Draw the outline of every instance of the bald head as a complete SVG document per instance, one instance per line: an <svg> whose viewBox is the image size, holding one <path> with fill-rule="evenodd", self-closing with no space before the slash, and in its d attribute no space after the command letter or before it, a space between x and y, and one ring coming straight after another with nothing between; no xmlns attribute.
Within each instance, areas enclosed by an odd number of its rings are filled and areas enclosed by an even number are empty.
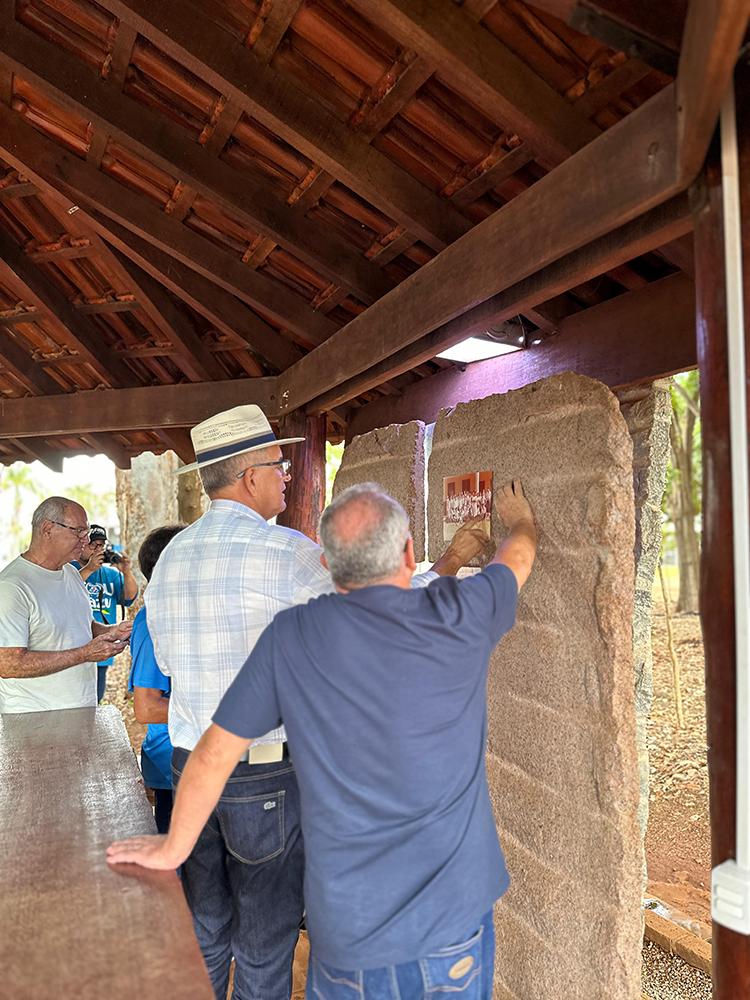
<svg viewBox="0 0 750 1000"><path fill-rule="evenodd" d="M64 497L53 496L46 499L37 507L32 516L32 538L37 537L41 531L45 522L58 522L67 523L68 515L73 512L82 515L85 522L86 513L82 506L76 502Z"/></svg>
<svg viewBox="0 0 750 1000"><path fill-rule="evenodd" d="M327 563L336 586L347 589L366 586L386 579L398 572L403 562L404 553L410 534L408 518L403 508L376 483L366 483L351 487L340 494L322 514L319 531Z"/></svg>

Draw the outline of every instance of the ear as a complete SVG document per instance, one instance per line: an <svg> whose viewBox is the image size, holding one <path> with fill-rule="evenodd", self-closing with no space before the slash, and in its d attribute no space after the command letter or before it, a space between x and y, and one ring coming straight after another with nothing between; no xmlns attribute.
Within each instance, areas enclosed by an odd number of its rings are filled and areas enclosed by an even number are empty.
<svg viewBox="0 0 750 1000"><path fill-rule="evenodd" d="M404 558L405 566L413 573L416 569L416 562L415 558L413 540L410 536L407 542L404 554Z"/></svg>
<svg viewBox="0 0 750 1000"><path fill-rule="evenodd" d="M320 562L323 567L328 571L329 567L324 553L322 552L321 551L320 558Z"/></svg>

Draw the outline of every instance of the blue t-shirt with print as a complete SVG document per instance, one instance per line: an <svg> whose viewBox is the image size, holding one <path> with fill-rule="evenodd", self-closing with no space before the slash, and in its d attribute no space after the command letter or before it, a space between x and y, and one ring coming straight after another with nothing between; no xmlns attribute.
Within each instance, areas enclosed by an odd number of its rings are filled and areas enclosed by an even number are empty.
<svg viewBox="0 0 750 1000"><path fill-rule="evenodd" d="M494 822L485 769L487 671L490 651L514 622L517 595L516 577L506 566L494 565L468 579L441 578L418 590L382 585L326 596L279 613L264 632L213 716L214 723L243 738L254 738L283 722L299 781L306 860L305 887L306 919L313 951L319 960L344 969L371 968L411 961L467 938L510 883Z"/></svg>
<svg viewBox="0 0 750 1000"><path fill-rule="evenodd" d="M124 594L124 582L122 572L109 565L103 565L92 573L84 582L90 601L94 620L102 624L108 625L117 623L117 606L129 607L135 598L125 599ZM114 657L99 661L99 665L108 666L112 664ZM72 564L79 571L82 565L75 560Z"/></svg>
<svg viewBox="0 0 750 1000"><path fill-rule="evenodd" d="M163 674L158 666L147 624L146 609L142 608L135 617L130 640L132 664L128 685L128 689L131 693L135 687L158 689L168 696L171 690L171 679ZM150 788L161 789L172 789L171 770L172 747L166 723L150 723L147 727L147 734L141 748L141 767L145 785Z"/></svg>

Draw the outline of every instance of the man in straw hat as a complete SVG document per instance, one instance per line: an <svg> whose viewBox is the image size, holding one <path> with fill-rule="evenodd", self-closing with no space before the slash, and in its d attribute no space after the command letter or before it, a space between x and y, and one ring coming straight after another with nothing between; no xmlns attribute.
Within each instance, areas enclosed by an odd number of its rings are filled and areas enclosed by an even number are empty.
<svg viewBox="0 0 750 1000"><path fill-rule="evenodd" d="M291 477L289 460L283 458L282 447L303 438L277 440L261 408L251 403L214 415L191 430L197 461L179 471L198 469L211 505L207 512L170 542L155 568L145 599L148 623L160 668L172 678L168 733L174 746L173 775L176 786L189 756L210 723L213 713L264 629L280 611L334 590L329 572L320 565L320 547L299 532L267 522L285 509L285 487ZM257 739L231 773L218 802L182 869L183 886L194 917L195 929L217 998L226 997L231 957L235 958L234 996L246 1000L289 1000L293 954L303 913L302 885L304 862L296 778L281 726ZM423 586L438 574L454 573L486 544L485 536L469 528L456 534L446 555L419 581Z"/></svg>

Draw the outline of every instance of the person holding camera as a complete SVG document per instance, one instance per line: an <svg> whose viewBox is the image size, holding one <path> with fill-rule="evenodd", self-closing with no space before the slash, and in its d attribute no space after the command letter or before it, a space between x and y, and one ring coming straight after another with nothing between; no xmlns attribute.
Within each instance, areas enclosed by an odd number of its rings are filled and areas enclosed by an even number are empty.
<svg viewBox="0 0 750 1000"><path fill-rule="evenodd" d="M132 604L138 593L138 585L133 573L130 560L124 552L116 552L108 542L106 529L100 525L92 524L80 561L74 561L73 565L79 572L88 592L94 620L105 625L115 624L117 620L117 606L124 608ZM105 692L107 670L113 661L113 657L97 662L97 702L101 702Z"/></svg>
<svg viewBox="0 0 750 1000"><path fill-rule="evenodd" d="M49 497L33 512L31 542L27 550L0 571L0 713L20 713L96 706L96 673L93 665L121 652L128 640L132 625L129 621L109 626L93 620L89 598L80 576L71 563L75 559L80 559L90 531L85 510L78 503L63 497Z"/></svg>

